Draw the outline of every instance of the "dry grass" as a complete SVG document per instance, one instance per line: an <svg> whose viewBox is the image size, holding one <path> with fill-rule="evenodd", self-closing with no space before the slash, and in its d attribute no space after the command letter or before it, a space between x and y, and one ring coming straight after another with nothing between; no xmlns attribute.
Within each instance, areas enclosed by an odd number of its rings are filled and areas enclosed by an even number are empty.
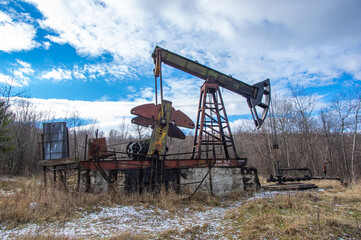
<svg viewBox="0 0 361 240"><path fill-rule="evenodd" d="M208 223L204 223L202 226L197 225L186 228L185 229L181 231L176 229L170 229L159 233L156 239L164 240L169 239L203 239L202 234L207 230L209 226Z"/></svg>
<svg viewBox="0 0 361 240"><path fill-rule="evenodd" d="M107 205L111 204L110 198L106 195L76 195L52 188L43 189L41 186L37 185L22 189L18 189L12 194L0 197L0 223L7 225L7 227L15 227L22 224L29 223L38 223L59 221L60 222L65 221L80 216L80 215L76 210L81 207L87 209L91 209L98 204Z"/></svg>
<svg viewBox="0 0 361 240"><path fill-rule="evenodd" d="M18 240L72 240L75 238L72 238L61 236L57 236L54 234L45 235L43 234L40 234L36 235L25 235L15 238ZM115 234L110 237L106 237L103 239L110 240L144 240L148 239L148 237L134 234L129 232L121 232L123 233ZM85 240L90 239L88 238L76 238L78 240ZM99 238L89 238L91 239L97 239Z"/></svg>
<svg viewBox="0 0 361 240"><path fill-rule="evenodd" d="M108 238L106 238L104 239L111 240L143 240L147 239L146 237L133 234L134 233L126 232L121 232L123 233L116 234Z"/></svg>
<svg viewBox="0 0 361 240"><path fill-rule="evenodd" d="M234 208L228 211L222 222L224 229L220 229L216 233L225 238L250 239L361 239L361 184L355 184L346 188L336 181L314 181L325 191L309 191L292 194L280 195L270 198L258 199L247 201L240 207ZM186 207L195 211L203 211L209 206L219 206L223 204L221 199L206 195L196 195L191 198L185 198L173 192L162 191L157 196L149 193L141 194L126 195L121 192L112 192L100 194L74 193L61 191L56 188L48 188L44 189L38 178L28 179L21 178L16 181L6 181L0 180L0 189L12 193L0 195L0 223L9 229L28 223L62 222L82 216L83 211L98 211L100 206L131 205L147 207L151 205L157 208L169 210L170 214L181 211ZM209 226L207 222L200 226L191 226L183 230L177 229L170 229L157 234L151 237L159 239L191 239L202 238L202 234ZM105 239L148 239L147 235L136 235L130 232L122 232ZM18 239L69 239L50 234L35 236L29 235L22 236Z"/></svg>
<svg viewBox="0 0 361 240"><path fill-rule="evenodd" d="M315 184L320 188L325 189L325 190L332 189L335 191L341 191L347 189L339 180L313 180L309 182ZM354 186L352 185L356 185L358 184L354 184L349 186L350 187Z"/></svg>
<svg viewBox="0 0 361 240"><path fill-rule="evenodd" d="M21 236L15 239L20 240L71 240L71 238L63 237L59 237L55 235L24 235L26 236Z"/></svg>
<svg viewBox="0 0 361 240"><path fill-rule="evenodd" d="M229 211L224 220L224 225L228 226L224 236L235 237L242 239L334 239L340 238L345 239L361 239L361 186L360 184L345 188L335 183L324 181L317 184L330 188L324 192L320 191L300 192L296 194L280 195L273 198L258 199L247 202L241 207Z"/></svg>
<svg viewBox="0 0 361 240"><path fill-rule="evenodd" d="M8 181L0 180L0 190L6 190L11 194L6 194L0 195L0 224L5 225L9 229L28 223L64 222L82 216L82 211L90 211L95 212L99 210L99 207L121 205L144 206L146 207L151 205L157 208L166 209L171 213L178 211L186 205L190 205L193 209L200 210L206 205L215 206L219 203L219 199L211 196L200 196L196 195L191 198L185 198L171 191L167 193L163 190L158 194L147 193L127 195L120 191L110 191L106 193L99 194L66 192L58 188L51 187L45 188L40 184L41 180L36 178L29 179L19 178L15 181Z"/></svg>
<svg viewBox="0 0 361 240"><path fill-rule="evenodd" d="M267 181L267 177L261 176L259 175L258 177L261 185L269 184Z"/></svg>
<svg viewBox="0 0 361 240"><path fill-rule="evenodd" d="M97 238L82 237L80 238L73 238L62 236L58 236L55 234L30 234L26 235L23 235L15 238L18 240L72 240L76 239L76 240L99 239ZM149 238L141 235L137 235L130 232L122 232L120 233L112 235L114 236L106 237L105 235L103 239L108 240L144 240Z"/></svg>

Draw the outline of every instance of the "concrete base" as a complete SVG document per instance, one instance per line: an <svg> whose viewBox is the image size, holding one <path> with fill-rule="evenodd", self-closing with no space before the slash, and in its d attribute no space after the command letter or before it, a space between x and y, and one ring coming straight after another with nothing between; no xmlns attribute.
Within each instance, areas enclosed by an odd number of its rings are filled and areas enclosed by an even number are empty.
<svg viewBox="0 0 361 240"><path fill-rule="evenodd" d="M239 194L237 193L245 194L260 189L260 184L258 179L257 170L254 168L248 168L244 167L242 168L213 168L207 176L209 168L200 168L182 169L182 175L187 178L180 178L181 189L186 193L193 193L203 180L201 185L198 190L198 193L213 195L221 197L228 197L234 194ZM108 190L108 184L99 171L81 171L80 184L80 191L96 193L105 192ZM123 173L119 170L116 184L118 188L123 189L125 177Z"/></svg>
<svg viewBox="0 0 361 240"><path fill-rule="evenodd" d="M108 189L108 184L107 182L100 173L99 171L81 171L79 190L83 192L99 193L106 192Z"/></svg>
<svg viewBox="0 0 361 240"><path fill-rule="evenodd" d="M194 168L181 171L186 177L186 179L181 178L181 184L184 184L186 189L190 192L194 192L204 178L204 180L198 190L200 193L209 194L222 197L228 197L233 194L240 193L246 193L252 191L258 190L260 186L256 168L214 168L209 172L209 168Z"/></svg>

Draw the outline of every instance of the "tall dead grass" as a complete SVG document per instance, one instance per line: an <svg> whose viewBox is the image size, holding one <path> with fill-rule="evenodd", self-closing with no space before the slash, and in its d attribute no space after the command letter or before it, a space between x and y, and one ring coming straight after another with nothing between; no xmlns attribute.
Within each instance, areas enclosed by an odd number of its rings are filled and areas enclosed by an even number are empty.
<svg viewBox="0 0 361 240"><path fill-rule="evenodd" d="M223 229L218 230L225 238L250 239L361 239L361 184L354 184L345 189L339 182L325 181L316 183L324 189L324 191L317 190L301 192L294 194L280 195L270 198L256 199L244 202L242 206L229 210L222 222ZM100 194L78 193L66 192L53 187L45 188L40 183L39 179L33 178L7 182L0 181L1 186L12 194L0 195L0 223L10 228L16 227L22 224L31 223L61 222L82 216L83 211L98 211L100 206L131 205L141 205L146 207L151 205L157 208L166 209L171 213L182 210L184 206L199 211L205 210L207 206L219 206L223 200L207 195L196 195L191 198L185 198L173 192L167 192L163 190L157 195L149 193L127 195L118 191ZM204 226L184 229L185 230L174 229L166 230L155 237L161 239L171 239L173 235L183 238L190 238L200 236L207 227L206 222ZM146 239L146 237L127 232L116 235L108 239ZM54 239L50 236L37 236L41 239ZM29 235L23 239L39 239Z"/></svg>
<svg viewBox="0 0 361 240"><path fill-rule="evenodd" d="M99 204L104 205L111 205L112 201L108 195L93 195L75 194L59 190L56 188L45 188L38 184L38 180L34 180L25 184L20 180L13 190L11 194L4 195L0 197L0 223L6 225L10 228L26 223L33 223L52 222L57 221L62 222L72 218L75 218L82 215L77 210L80 208L87 209L91 209Z"/></svg>
<svg viewBox="0 0 361 240"><path fill-rule="evenodd" d="M106 193L97 194L73 192L68 192L56 187L50 187L44 188L40 179L35 178L29 179L20 179L9 182L0 180L0 186L6 186L6 189L12 194L0 195L0 223L10 228L16 227L22 224L30 223L63 222L75 218L81 217L84 211L90 211L95 212L99 210L99 207L121 205L144 206L146 207L151 205L157 208L170 210L170 213L181 210L183 205L190 205L195 209L200 210L207 204L213 206L219 203L217 198L210 196L200 196L196 195L191 198L185 198L178 194L172 191L161 190L159 194L155 194L146 192L142 194L135 193L130 195L118 190L111 190Z"/></svg>
<svg viewBox="0 0 361 240"><path fill-rule="evenodd" d="M130 232L121 232L123 233L116 234L108 238L106 238L104 239L111 240L144 240L148 238L145 236L137 235Z"/></svg>
<svg viewBox="0 0 361 240"><path fill-rule="evenodd" d="M163 231L158 234L155 239L165 240L172 239L204 239L203 234L205 232L208 230L209 224L207 223L202 224L204 225L196 225L185 228L181 230L177 229L171 229ZM211 239L218 239L222 236L215 236L214 234L214 238Z"/></svg>
<svg viewBox="0 0 361 240"><path fill-rule="evenodd" d="M62 237L54 235L53 235L49 234L51 235L28 235L20 236L15 239L20 240L70 240L72 239L67 237L61 236Z"/></svg>
<svg viewBox="0 0 361 240"><path fill-rule="evenodd" d="M224 220L224 224L228 226L225 235L229 237L235 237L241 239L348 239L361 239L361 184L355 185L348 188L340 187L335 183L335 188L331 188L325 191L318 191L300 192L296 194L281 195L271 198L258 199L246 202L243 206L228 211ZM327 182L319 185L331 185Z"/></svg>

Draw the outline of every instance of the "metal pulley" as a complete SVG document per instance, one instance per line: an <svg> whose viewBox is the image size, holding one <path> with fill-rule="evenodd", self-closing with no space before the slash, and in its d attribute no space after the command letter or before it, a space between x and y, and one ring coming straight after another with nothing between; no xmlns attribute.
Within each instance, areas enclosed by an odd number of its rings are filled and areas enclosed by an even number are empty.
<svg viewBox="0 0 361 240"><path fill-rule="evenodd" d="M146 141L141 141L131 142L127 145L126 150L127 155L130 157L134 157L134 155L146 154L148 150L149 146L149 140L144 140ZM138 157L139 159L139 156Z"/></svg>

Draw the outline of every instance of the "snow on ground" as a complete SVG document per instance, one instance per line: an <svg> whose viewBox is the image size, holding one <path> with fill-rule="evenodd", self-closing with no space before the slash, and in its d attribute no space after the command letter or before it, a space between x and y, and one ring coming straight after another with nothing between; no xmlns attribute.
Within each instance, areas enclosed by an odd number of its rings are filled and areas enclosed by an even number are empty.
<svg viewBox="0 0 361 240"><path fill-rule="evenodd" d="M83 217L62 223L36 224L28 224L23 226L8 230L3 226L0 225L0 239L13 239L23 235L31 235L38 236L47 234L72 238L101 238L108 237L125 232L146 235L150 237L155 236L161 232L169 230L177 230L181 232L196 226L203 227L202 232L201 239L222 239L222 233L224 228L222 224L222 220L226 212L231 209L240 206L244 200L240 200L226 203L219 207L213 207L207 206L200 210L196 210L186 207L173 212L151 206L147 207L141 206L124 206L120 205L113 207L98 207L96 212L78 211ZM279 192L262 192L254 195L251 199L274 197L277 194L284 194Z"/></svg>
<svg viewBox="0 0 361 240"><path fill-rule="evenodd" d="M2 196L11 195L15 193L14 191L10 190L0 189L0 196ZM15 182L16 180L17 179L6 177L0 177L0 182Z"/></svg>
<svg viewBox="0 0 361 240"><path fill-rule="evenodd" d="M204 211L197 211L185 208L174 213L151 206L147 207L140 206L136 207L132 206L119 206L113 207L101 207L99 212L91 213L82 212L83 217L64 223L52 223L44 225L30 224L9 230L6 230L4 227L0 228L0 238L5 239L9 239L25 235L54 234L58 236L64 236L72 238L86 237L99 238L106 237L123 232L129 232L139 234L145 234L151 236L167 230L175 230L182 231L195 226L202 226L208 223L207 231L203 233L205 237L211 237L216 235L221 225L220 221L229 207L206 207Z"/></svg>
<svg viewBox="0 0 361 240"><path fill-rule="evenodd" d="M14 178L4 177L0 177L0 181L9 182L14 182L17 180Z"/></svg>
<svg viewBox="0 0 361 240"><path fill-rule="evenodd" d="M14 194L14 191L12 191L4 190L0 189L0 196L3 196L10 195Z"/></svg>

